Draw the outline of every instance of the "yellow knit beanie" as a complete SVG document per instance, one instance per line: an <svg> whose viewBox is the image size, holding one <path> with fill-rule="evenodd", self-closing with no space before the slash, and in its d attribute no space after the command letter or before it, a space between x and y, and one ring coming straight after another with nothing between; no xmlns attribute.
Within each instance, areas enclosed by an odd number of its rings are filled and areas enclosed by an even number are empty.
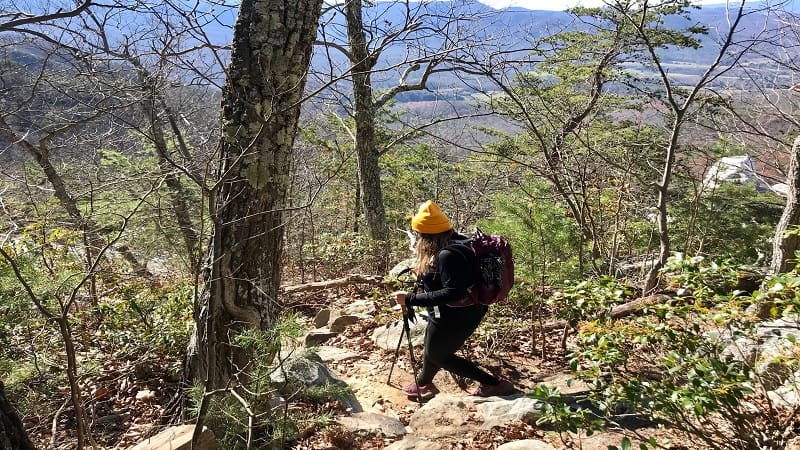
<svg viewBox="0 0 800 450"><path fill-rule="evenodd" d="M429 199L421 205L417 213L412 219L412 230L424 234L438 234L450 230L452 226L448 218L443 213L438 205Z"/></svg>

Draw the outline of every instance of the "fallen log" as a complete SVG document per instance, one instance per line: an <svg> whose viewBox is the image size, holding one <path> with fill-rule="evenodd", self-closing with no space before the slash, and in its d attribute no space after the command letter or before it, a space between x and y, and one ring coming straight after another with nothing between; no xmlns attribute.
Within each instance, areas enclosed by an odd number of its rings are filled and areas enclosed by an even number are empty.
<svg viewBox="0 0 800 450"><path fill-rule="evenodd" d="M313 282L303 284L283 286L280 288L283 293L292 293L314 291L329 289L347 286L353 284L363 284L380 285L385 283L384 277L376 275L352 274L345 277L336 279Z"/></svg>

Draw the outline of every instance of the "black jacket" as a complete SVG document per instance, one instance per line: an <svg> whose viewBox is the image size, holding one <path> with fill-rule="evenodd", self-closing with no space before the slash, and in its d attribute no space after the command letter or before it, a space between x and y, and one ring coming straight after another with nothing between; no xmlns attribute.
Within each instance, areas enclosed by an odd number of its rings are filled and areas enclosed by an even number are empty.
<svg viewBox="0 0 800 450"><path fill-rule="evenodd" d="M455 234L451 240L455 245L448 246L441 250L434 259L432 267L420 277L423 292L409 294L407 298L407 305L427 307L442 306L462 299L467 295L467 291L474 283L476 262L474 253L464 246L456 247L458 241L466 240L466 236Z"/></svg>

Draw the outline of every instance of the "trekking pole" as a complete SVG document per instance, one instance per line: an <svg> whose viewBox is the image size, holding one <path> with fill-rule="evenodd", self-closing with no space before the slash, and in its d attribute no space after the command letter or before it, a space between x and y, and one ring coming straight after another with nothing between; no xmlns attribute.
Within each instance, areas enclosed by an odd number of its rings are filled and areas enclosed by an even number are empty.
<svg viewBox="0 0 800 450"><path fill-rule="evenodd" d="M401 333L397 344L389 374L386 383L391 386L391 382L390 382L394 367L395 367L397 359L399 355L400 348L403 340L403 335L406 330L405 326L401 329Z"/></svg>
<svg viewBox="0 0 800 450"><path fill-rule="evenodd" d="M416 366L416 362L413 351L413 346L411 337L410 333L409 318L409 314L404 311L403 312L404 330L406 334L407 338L409 353L410 365L411 363L414 380L414 385L417 386L417 395L416 397L419 404L423 405L422 396L419 391L417 372ZM413 315L413 310L411 312ZM416 285L415 290L416 292ZM402 334L401 337L402 340Z"/></svg>
<svg viewBox="0 0 800 450"><path fill-rule="evenodd" d="M403 338L403 334L411 330L404 324L400 334L394 355L388 378L386 383L391 386L391 377L399 355L400 348L402 344ZM397 277L398 279L402 276L413 271L409 266L398 273ZM416 281L413 286L413 292L417 292L417 286ZM406 318L406 311L403 309L402 313Z"/></svg>

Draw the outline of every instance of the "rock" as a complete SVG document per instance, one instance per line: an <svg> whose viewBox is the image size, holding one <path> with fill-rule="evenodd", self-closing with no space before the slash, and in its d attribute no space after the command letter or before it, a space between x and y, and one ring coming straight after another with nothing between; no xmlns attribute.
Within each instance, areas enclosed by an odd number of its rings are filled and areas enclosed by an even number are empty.
<svg viewBox="0 0 800 450"><path fill-rule="evenodd" d="M143 390L137 392L135 396L135 399L140 401L149 402L153 400L156 396L155 392L151 390L147 389L143 389Z"/></svg>
<svg viewBox="0 0 800 450"><path fill-rule="evenodd" d="M412 436L409 436L390 445L384 450L440 450L443 448L437 443Z"/></svg>
<svg viewBox="0 0 800 450"><path fill-rule="evenodd" d="M195 429L195 425L183 425L168 428L154 436L143 441L130 449L132 450L192 450L191 440ZM203 428L198 445L194 446L194 450L215 450L220 449L212 431L207 428Z"/></svg>
<svg viewBox="0 0 800 450"><path fill-rule="evenodd" d="M392 323L377 327L372 334L372 340L376 346L386 350L393 351L397 348L397 345L403 331L403 321L399 320ZM425 329L427 325L427 317L418 313L416 323L409 323L413 346L423 345ZM403 346L407 346L406 341L407 337L403 335Z"/></svg>
<svg viewBox="0 0 800 450"><path fill-rule="evenodd" d="M504 444L500 445L496 450L556 450L556 448L545 442L531 439L526 439L528 440L523 440L511 442Z"/></svg>
<svg viewBox="0 0 800 450"><path fill-rule="evenodd" d="M99 428L107 428L114 429L122 425L124 421L130 417L130 414L126 412L119 413L114 413L104 416L98 418L94 420L93 426Z"/></svg>
<svg viewBox="0 0 800 450"><path fill-rule="evenodd" d="M477 405L478 410L484 418L483 429L490 429L496 426L501 426L512 421L519 420L530 424L534 423L536 419L540 417L543 405L541 401L526 397L520 397L512 400L502 399L495 397L497 400L483 402Z"/></svg>
<svg viewBox="0 0 800 450"><path fill-rule="evenodd" d="M371 436L381 436L389 438L397 438L405 435L406 431L405 427L398 419L383 415L374 413L361 412L349 416L341 417L337 420L340 424L352 432L358 434L365 434Z"/></svg>
<svg viewBox="0 0 800 450"><path fill-rule="evenodd" d="M774 390L768 392L767 394L771 401L778 405L793 408L800 407L800 372L795 372L789 379L785 381L783 385Z"/></svg>
<svg viewBox="0 0 800 450"><path fill-rule="evenodd" d="M466 430L475 429L474 425L469 423L470 411L468 411L468 405L461 396L441 394L426 403L413 414L409 424L415 435L420 437L434 439L455 435L463 435Z"/></svg>
<svg viewBox="0 0 800 450"><path fill-rule="evenodd" d="M273 384L282 395L289 396L301 391L317 388L329 389L334 396L348 409L355 412L364 411L344 381L333 373L316 353L307 350L298 352L283 362L284 363L270 375L270 379Z"/></svg>
<svg viewBox="0 0 800 450"><path fill-rule="evenodd" d="M346 383L330 371L318 355L310 351L299 351L283 362L282 366L273 372L270 376L272 383L277 384L300 384L307 387L319 387L333 385L347 387Z"/></svg>
<svg viewBox="0 0 800 450"><path fill-rule="evenodd" d="M325 342L338 335L338 334L326 329L320 329L314 330L308 332L305 337L304 342L305 347L314 347L319 345Z"/></svg>
<svg viewBox="0 0 800 450"><path fill-rule="evenodd" d="M376 308L374 302L369 300L358 300L349 304L343 308L342 313L346 315L350 315L370 317L374 317L376 312Z"/></svg>
<svg viewBox="0 0 800 450"><path fill-rule="evenodd" d="M330 327L330 331L336 333L342 333L347 326L357 323L361 319L357 316L353 315L341 315L331 322Z"/></svg>
<svg viewBox="0 0 800 450"><path fill-rule="evenodd" d="M324 362L339 362L357 358L361 355L348 349L344 349L332 346L320 346L315 349L316 352Z"/></svg>
<svg viewBox="0 0 800 450"><path fill-rule="evenodd" d="M327 308L323 308L318 312L313 320L314 326L317 328L321 328L327 326L330 320L331 314L331 310Z"/></svg>
<svg viewBox="0 0 800 450"><path fill-rule="evenodd" d="M272 393L268 400L268 404L269 408L273 413L285 410L287 406L287 402L285 398L281 396L276 393Z"/></svg>

